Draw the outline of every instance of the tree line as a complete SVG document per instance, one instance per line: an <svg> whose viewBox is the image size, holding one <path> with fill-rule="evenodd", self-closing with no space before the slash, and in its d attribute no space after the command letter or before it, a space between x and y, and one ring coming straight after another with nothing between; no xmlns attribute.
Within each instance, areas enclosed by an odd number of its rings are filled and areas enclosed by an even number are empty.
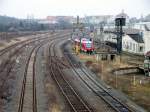
<svg viewBox="0 0 150 112"><path fill-rule="evenodd" d="M6 16L0 16L0 32L9 32L24 31L37 31L48 30L63 29L68 29L72 28L72 24L67 21L66 21L62 19L58 20L58 22L54 24L47 23L47 24L38 23L38 20L24 19L19 19Z"/></svg>

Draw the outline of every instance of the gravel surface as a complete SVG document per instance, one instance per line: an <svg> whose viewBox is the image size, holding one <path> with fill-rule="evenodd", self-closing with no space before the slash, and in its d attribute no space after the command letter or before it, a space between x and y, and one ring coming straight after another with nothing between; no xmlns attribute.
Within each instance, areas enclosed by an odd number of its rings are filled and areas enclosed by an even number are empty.
<svg viewBox="0 0 150 112"><path fill-rule="evenodd" d="M100 109L103 109L104 112L105 110L102 106L102 103L96 103L98 99L98 101L101 99L97 98L95 98L92 102L92 98L96 97L95 95L91 93L90 95L90 90L83 84L81 82L79 78L74 76L75 75L71 73L70 70L67 69L63 71L67 74L69 74L66 76L70 79L67 80L71 80L71 81L75 87L82 95L85 99L87 99L88 102L96 108L96 110L101 111L103 111ZM100 79L95 73L93 73L88 69L84 66L85 70L86 69L85 71L88 71L93 78L99 83L102 85L116 97L117 97L121 100L125 102L132 107L138 112L145 112L145 110L144 110L140 107L138 106L127 98L124 94L119 92L107 85L102 81ZM78 61L76 62L80 62L80 60L78 59L76 55L74 55L74 59ZM69 50L72 47L68 45ZM72 52L71 50L70 53ZM91 98L91 102L90 100ZM106 111L107 112L107 109Z"/></svg>
<svg viewBox="0 0 150 112"><path fill-rule="evenodd" d="M15 75L15 79L13 85L12 83L13 87L13 91L12 94L10 98L10 100L4 108L5 108L5 112L16 112L18 111L18 107L21 91L20 91L22 87L22 82L25 68L25 64L27 59L27 57L29 54L31 50L31 48L28 47L28 49L27 47L23 53L22 55L21 53L19 60L18 58L19 62L20 63L16 63L16 65L14 67L14 72L16 73L12 73Z"/></svg>
<svg viewBox="0 0 150 112"><path fill-rule="evenodd" d="M48 96L47 98L48 100L48 104L49 112L70 112L70 108L68 107L68 103L66 101L58 88L58 87L54 81L53 80L50 73L48 66L47 66L45 71L46 71L44 76L45 76L44 80L45 86L45 90ZM47 58L48 48L48 46L45 50L44 57ZM47 60L45 63L47 64Z"/></svg>
<svg viewBox="0 0 150 112"><path fill-rule="evenodd" d="M39 49L39 50L36 63L36 74L37 100L37 107L38 112L51 112L49 111L56 112L69 112L70 110L70 108L66 105L69 105L65 101L62 95L58 89L55 83L51 78L47 67L47 59L46 61L47 56L46 55L48 47L48 44ZM18 110L18 106L20 98L21 91L23 78L24 74L25 66L25 64L33 46L34 45L28 45L28 47L24 48L24 50L18 55L20 56L13 58L16 60L12 70L10 79L8 80L7 81L9 85L7 91L8 89L9 96L8 94L7 99L0 100L0 104L4 104L2 105L0 105L3 110L0 110L0 112L17 112ZM5 60L9 59L9 57L10 53L6 53L6 55L2 56L0 60L0 63ZM8 46L17 42L24 40L25 38L19 39L21 38L17 39L14 39L11 44L11 42L5 46L2 47L4 47ZM45 34L38 34L40 35L35 35L38 36L45 36ZM60 49L59 51L59 57L60 55ZM32 38L32 36L28 36L31 38Z"/></svg>
<svg viewBox="0 0 150 112"><path fill-rule="evenodd" d="M36 80L37 96L37 108L38 112L48 112L48 98L47 100L48 94L47 95L44 87L45 86L44 83L44 76L46 68L45 63L46 63L45 60L43 53L44 55L44 48L46 47L41 47L38 52L36 63Z"/></svg>

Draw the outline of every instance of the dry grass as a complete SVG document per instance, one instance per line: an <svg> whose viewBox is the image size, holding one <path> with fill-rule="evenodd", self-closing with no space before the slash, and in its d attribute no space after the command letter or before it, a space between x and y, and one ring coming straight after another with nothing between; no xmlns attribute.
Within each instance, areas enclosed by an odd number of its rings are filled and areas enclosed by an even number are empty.
<svg viewBox="0 0 150 112"><path fill-rule="evenodd" d="M60 107L60 106L56 104L52 104L52 108L50 112L61 112Z"/></svg>
<svg viewBox="0 0 150 112"><path fill-rule="evenodd" d="M46 92L48 95L48 100L49 108L49 112L61 112L62 111L64 107L61 105L58 98L60 98L56 95L59 95L55 92L57 92L55 84L50 80L47 80L45 84L45 88Z"/></svg>
<svg viewBox="0 0 150 112"><path fill-rule="evenodd" d="M0 47L6 46L5 45L5 43L4 42L0 42Z"/></svg>
<svg viewBox="0 0 150 112"><path fill-rule="evenodd" d="M102 61L96 62L96 60L92 57L94 56L88 56L81 54L83 55L79 55L79 58L84 61L86 66L90 68L94 73L98 74L99 78L109 85L123 92L129 96L129 98L149 111L150 111L150 78L142 75L133 74L129 75L113 75L109 72L112 71L114 69L124 67L131 67L134 65L130 65L124 60L121 61L123 62L117 61L119 60L112 62L106 61Z"/></svg>

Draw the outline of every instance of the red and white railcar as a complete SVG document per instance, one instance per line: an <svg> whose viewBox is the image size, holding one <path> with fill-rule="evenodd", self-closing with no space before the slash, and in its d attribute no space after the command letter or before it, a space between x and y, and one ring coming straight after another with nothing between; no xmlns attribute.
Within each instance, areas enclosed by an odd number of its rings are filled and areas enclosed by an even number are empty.
<svg viewBox="0 0 150 112"><path fill-rule="evenodd" d="M80 50L84 52L91 53L94 51L94 44L92 39L90 38L81 38L81 40L78 38L76 38L75 40L74 38L75 48L80 48Z"/></svg>

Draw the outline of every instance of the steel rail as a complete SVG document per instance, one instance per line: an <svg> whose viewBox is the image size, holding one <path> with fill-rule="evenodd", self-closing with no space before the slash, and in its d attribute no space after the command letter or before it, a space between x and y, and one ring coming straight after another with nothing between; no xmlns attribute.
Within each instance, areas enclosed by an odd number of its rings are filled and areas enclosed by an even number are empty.
<svg viewBox="0 0 150 112"><path fill-rule="evenodd" d="M54 38L49 38L48 40L46 39L42 41L42 42L37 45L35 45L33 49L31 51L28 57L25 68L24 75L23 79L21 92L20 99L19 103L18 112L23 112L24 100L25 93L26 89L27 73L30 60L33 53L34 52L35 52L33 64L33 69L32 67L33 71L33 77L32 81L33 87L33 107L32 105L33 112L37 112L37 100L36 96L37 98L36 93L36 82L35 73L35 69L36 57L37 53L40 48L41 47L47 43L52 40L60 37L61 36L57 36Z"/></svg>
<svg viewBox="0 0 150 112"><path fill-rule="evenodd" d="M52 57L50 57L49 61L50 65L49 65L52 77L53 78L60 89L62 93L66 99L73 110L75 112L94 112L92 108L88 106L79 95L79 94L76 93L76 92L71 85L65 78L64 75L58 65L59 62L60 64L60 61L58 60L54 60L58 58L54 58L56 55L55 47L56 43L55 42L55 46L53 42L53 44L51 44L49 48L54 47L53 48L53 50L54 56ZM51 52L50 49L49 50L49 52Z"/></svg>
<svg viewBox="0 0 150 112"><path fill-rule="evenodd" d="M81 66L82 65L78 63L74 63L76 64L76 66L73 64L70 58L69 53L63 55L66 55L64 56L68 61L72 67L74 71L87 86L98 96L101 98L115 110L115 111L120 112L132 112L134 111L130 109L127 105L123 104L120 100L116 98L112 95L103 87L102 88L102 84L101 86L90 76L88 76L90 75L86 73ZM101 92L101 90L104 92L98 93L98 91L95 91L87 81L83 79L83 77L77 72L75 68L77 65L79 69L81 69L82 72L85 73L85 74L89 80L90 79L100 90Z"/></svg>

